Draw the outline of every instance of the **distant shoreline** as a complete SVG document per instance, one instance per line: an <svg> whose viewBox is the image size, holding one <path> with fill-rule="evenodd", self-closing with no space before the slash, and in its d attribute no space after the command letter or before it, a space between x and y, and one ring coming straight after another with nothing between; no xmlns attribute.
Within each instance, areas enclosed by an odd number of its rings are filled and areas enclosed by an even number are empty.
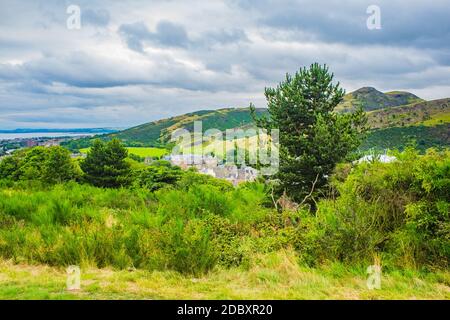
<svg viewBox="0 0 450 320"><path fill-rule="evenodd" d="M120 130L115 128L77 128L63 129L59 128L49 129L39 128L35 129L31 128L20 128L16 129L4 130L0 129L0 134L8 134L31 133L111 133Z"/></svg>
<svg viewBox="0 0 450 320"><path fill-rule="evenodd" d="M91 136L112 133L118 130L108 129L94 128L96 129L60 129L62 130L54 129L26 129L4 130L0 130L0 140L28 139L45 138L52 138L75 137Z"/></svg>

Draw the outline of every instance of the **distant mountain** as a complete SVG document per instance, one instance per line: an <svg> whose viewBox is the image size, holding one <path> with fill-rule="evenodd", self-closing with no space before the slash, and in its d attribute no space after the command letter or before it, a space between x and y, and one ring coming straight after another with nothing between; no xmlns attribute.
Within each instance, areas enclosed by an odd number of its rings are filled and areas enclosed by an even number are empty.
<svg viewBox="0 0 450 320"><path fill-rule="evenodd" d="M350 111L361 105L365 111L369 111L391 107L393 107L425 101L410 92L394 91L383 93L371 87L364 87L345 95L344 100L338 107L337 109L341 111Z"/></svg>
<svg viewBox="0 0 450 320"><path fill-rule="evenodd" d="M426 101L408 92L395 91L383 93L373 88L364 87L346 95L344 100L337 108L337 112L347 112L360 105L366 110L369 118L368 125L373 129L368 138L369 144L365 143L364 148L390 145L390 148L403 146L411 140L423 141L423 149L432 146L450 146L450 98L430 101ZM180 128L184 128L192 132L194 121L202 121L203 131L213 128L224 130L239 127L244 127L253 123L249 108L227 108L217 110L204 110L185 114L144 124L131 128L97 137L107 140L114 138L120 138L127 146L164 146L169 142L171 133ZM77 149L89 146L92 138L85 138L67 143L68 148ZM267 109L257 109L257 116L267 115Z"/></svg>
<svg viewBox="0 0 450 320"><path fill-rule="evenodd" d="M171 132L179 128L185 128L192 131L194 121L202 120L203 130L214 128L221 130L244 126L253 122L248 108L227 108L217 110L204 110L200 111L160 120L148 123L109 135L109 137L116 137L129 144L162 144L169 141ZM360 104L367 111L389 108L412 103L423 102L424 100L408 92L393 92L383 93L373 88L364 87L346 95L344 101L337 109L339 111L350 111ZM258 115L267 114L267 109L257 109Z"/></svg>

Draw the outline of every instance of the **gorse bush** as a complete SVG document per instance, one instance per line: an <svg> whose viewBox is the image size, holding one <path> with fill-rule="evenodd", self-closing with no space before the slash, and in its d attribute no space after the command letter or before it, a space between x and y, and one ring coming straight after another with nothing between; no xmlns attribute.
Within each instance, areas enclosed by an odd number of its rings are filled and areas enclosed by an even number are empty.
<svg viewBox="0 0 450 320"><path fill-rule="evenodd" d="M450 187L450 152L430 150L422 156L411 150L395 154L397 160L391 163L340 164L330 179L329 197L319 201L313 213L304 207L281 210L273 209L270 187L262 182L247 183L235 188L228 182L190 171L181 171L162 162L153 167L138 167L135 183L128 188L100 188L72 181L52 186L19 182L4 181L0 183L0 256L17 262L42 263L61 266L76 264L121 268L137 267L152 270L172 270L193 275L203 274L217 266L237 266L248 267L252 257L259 253L268 253L290 248L295 250L303 263L312 265L336 261L358 266L373 264L373 255L381 255L384 266L417 268L430 267L448 268L450 253L449 191ZM36 159L41 156L40 151L29 156Z"/></svg>
<svg viewBox="0 0 450 320"><path fill-rule="evenodd" d="M180 180L183 173L179 167L173 166L169 162L165 161L155 161L152 165L139 170L134 174L137 176L135 180L135 184L139 187L143 187L151 191L155 191L164 187L176 184Z"/></svg>
<svg viewBox="0 0 450 320"><path fill-rule="evenodd" d="M217 252L211 242L209 227L205 226L204 220L194 219L186 220L179 218L171 220L163 226L162 231L163 236L161 243L162 250L167 253L167 267L180 272L186 272L192 274L199 274L207 272L215 265L217 258Z"/></svg>
<svg viewBox="0 0 450 320"><path fill-rule="evenodd" d="M4 188L0 190L0 255L18 261L37 262L55 265L82 264L94 265L99 267L112 266L118 268L135 267L156 270L164 270L168 268L184 273L197 274L204 273L219 264L225 265L238 264L242 259L241 240L251 234L251 230L257 227L257 221L248 219L243 212L257 211L261 197L245 198L241 193L248 193L248 187L232 189L227 192L215 185L205 185L191 186L187 190L170 187L153 192L145 188L115 189L103 189L75 183L70 183L50 188L45 191L39 191L16 188ZM222 221L220 231L212 221L216 221L213 217ZM264 215L260 215L259 220L267 219ZM258 237L258 231L254 231L254 237ZM225 242L228 247L223 251Z"/></svg>
<svg viewBox="0 0 450 320"><path fill-rule="evenodd" d="M429 264L448 266L450 255L450 219L449 215L450 189L450 156L449 151L438 152L431 149L422 157L411 148L402 153L394 153L398 160L391 163L364 163L356 166L343 182L335 179L334 186L338 194L337 200L324 200L319 203L318 210L315 217L306 214L300 227L300 238L298 246L308 260L335 259L364 262L370 261L375 253L382 253L386 263L396 266L416 267Z"/></svg>

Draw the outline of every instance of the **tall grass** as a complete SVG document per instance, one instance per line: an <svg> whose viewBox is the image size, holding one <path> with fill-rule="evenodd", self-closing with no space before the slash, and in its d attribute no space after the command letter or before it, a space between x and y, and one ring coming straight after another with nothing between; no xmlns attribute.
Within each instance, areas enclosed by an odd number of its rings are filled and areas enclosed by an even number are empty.
<svg viewBox="0 0 450 320"><path fill-rule="evenodd" d="M168 188L153 192L143 189L102 189L75 183L69 183L38 191L20 187L5 187L0 190L0 255L18 261L36 262L54 265L87 264L99 267L112 266L119 268L133 267L160 270L169 269L192 274L205 273L216 265L239 259L233 259L236 250L230 249L226 252L219 252L221 232L213 231L214 216L224 221L225 225L236 239L232 246L239 246L238 235L231 226L235 224L253 224L245 215L259 208L260 197L242 197L248 191L231 189L225 193L220 187L212 185L191 185L187 190Z"/></svg>
<svg viewBox="0 0 450 320"><path fill-rule="evenodd" d="M102 267L110 266L121 269L132 267L153 270L172 270L195 275L205 273L217 266L248 266L253 255L274 252L288 248L295 249L302 262L311 265L339 262L357 268L371 264L374 255L380 255L384 266L390 268L448 268L450 256L450 155L448 151L438 152L431 150L423 157L411 150L396 154L398 161L389 164L373 163L341 166L331 180L330 197L318 201L316 213L301 208L297 211L278 211L267 205L271 203L265 184L251 183L234 188L227 182L187 172L176 185L152 192L144 188L103 189L72 182L51 187L0 182L0 256L19 262L40 263L61 266L78 264Z"/></svg>

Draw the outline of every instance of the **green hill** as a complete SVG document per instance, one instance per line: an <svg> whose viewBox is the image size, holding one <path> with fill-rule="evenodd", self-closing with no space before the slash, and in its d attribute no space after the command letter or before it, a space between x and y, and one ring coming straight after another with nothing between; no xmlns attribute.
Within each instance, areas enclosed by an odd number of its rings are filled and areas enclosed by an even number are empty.
<svg viewBox="0 0 450 320"><path fill-rule="evenodd" d="M251 123L252 120L249 108L227 108L216 110L205 110L186 114L145 124L119 132L108 135L110 137L115 137L121 139L127 144L133 144L140 143L146 145L154 145L167 143L170 139L171 133L177 129L184 128L190 131L193 130L195 121L201 121L203 131L213 128L223 130L244 126ZM261 115L266 112L266 109L257 109L257 114Z"/></svg>
<svg viewBox="0 0 450 320"><path fill-rule="evenodd" d="M402 149L409 144L414 144L416 148L422 151L422 152L431 147L437 148L446 147L450 147L450 122L434 126L426 126L422 125L418 126L393 127L371 130L360 148L362 151L372 149L382 150L389 149Z"/></svg>
<svg viewBox="0 0 450 320"><path fill-rule="evenodd" d="M107 135L108 138L116 137L122 140L129 145L138 145L153 146L167 143L170 139L171 133L180 128L184 128L191 131L193 130L194 121L202 121L203 131L213 128L224 130L247 125L253 122L248 108L226 108L217 110L204 110L160 120L144 124L122 131ZM354 107L357 103L361 103L367 111L389 107L394 107L415 102L424 101L413 94L406 92L398 92L382 93L373 88L362 88L346 95L344 102L338 108L338 110L350 110L350 105ZM265 108L257 109L257 113L260 115L268 113Z"/></svg>
<svg viewBox="0 0 450 320"><path fill-rule="evenodd" d="M354 109L359 106L362 106L365 111L369 111L415 103L425 101L410 92L394 91L383 93L371 87L364 87L345 95L344 100L338 107L338 110L346 112Z"/></svg>
<svg viewBox="0 0 450 320"><path fill-rule="evenodd" d="M362 150L371 149L402 149L407 145L411 143L415 143L416 147L423 151L431 147L450 147L450 98L420 102L407 105L377 110L368 112L368 123L371 129L366 140L361 147Z"/></svg>
<svg viewBox="0 0 450 320"><path fill-rule="evenodd" d="M121 131L105 135L98 136L94 137L106 140L117 138L121 140L129 147L158 147L165 146L170 140L171 133L177 129L184 128L192 132L195 121L201 121L203 131L213 128L223 130L239 127L244 127L252 123L252 119L249 108L226 108L215 110L203 110L147 123ZM84 138L64 143L70 149L80 149L89 147L93 138ZM260 108L256 110L257 115L260 116L267 113L267 109Z"/></svg>
<svg viewBox="0 0 450 320"><path fill-rule="evenodd" d="M360 104L366 110L369 118L368 124L372 130L363 148L401 148L413 139L424 148L432 146L450 146L449 130L450 116L450 98L430 101L426 101L408 92L395 91L384 93L369 87L364 87L346 95L343 102L337 108L337 112L348 112ZM119 137L128 147L158 147L165 146L170 140L171 133L180 128L184 128L193 131L194 121L202 121L203 131L213 128L223 130L250 125L252 121L249 108L226 108L217 110L203 110L147 123L125 130L96 137L106 140ZM84 138L66 143L66 147L72 149L88 148L93 138ZM267 109L257 109L258 117L267 113Z"/></svg>
<svg viewBox="0 0 450 320"><path fill-rule="evenodd" d="M373 129L377 129L391 127L402 127L412 125L426 125L430 126L447 123L450 115L450 98L444 98L446 99L441 99L429 101L423 101L406 105L388 108L385 108L368 112L369 126Z"/></svg>

